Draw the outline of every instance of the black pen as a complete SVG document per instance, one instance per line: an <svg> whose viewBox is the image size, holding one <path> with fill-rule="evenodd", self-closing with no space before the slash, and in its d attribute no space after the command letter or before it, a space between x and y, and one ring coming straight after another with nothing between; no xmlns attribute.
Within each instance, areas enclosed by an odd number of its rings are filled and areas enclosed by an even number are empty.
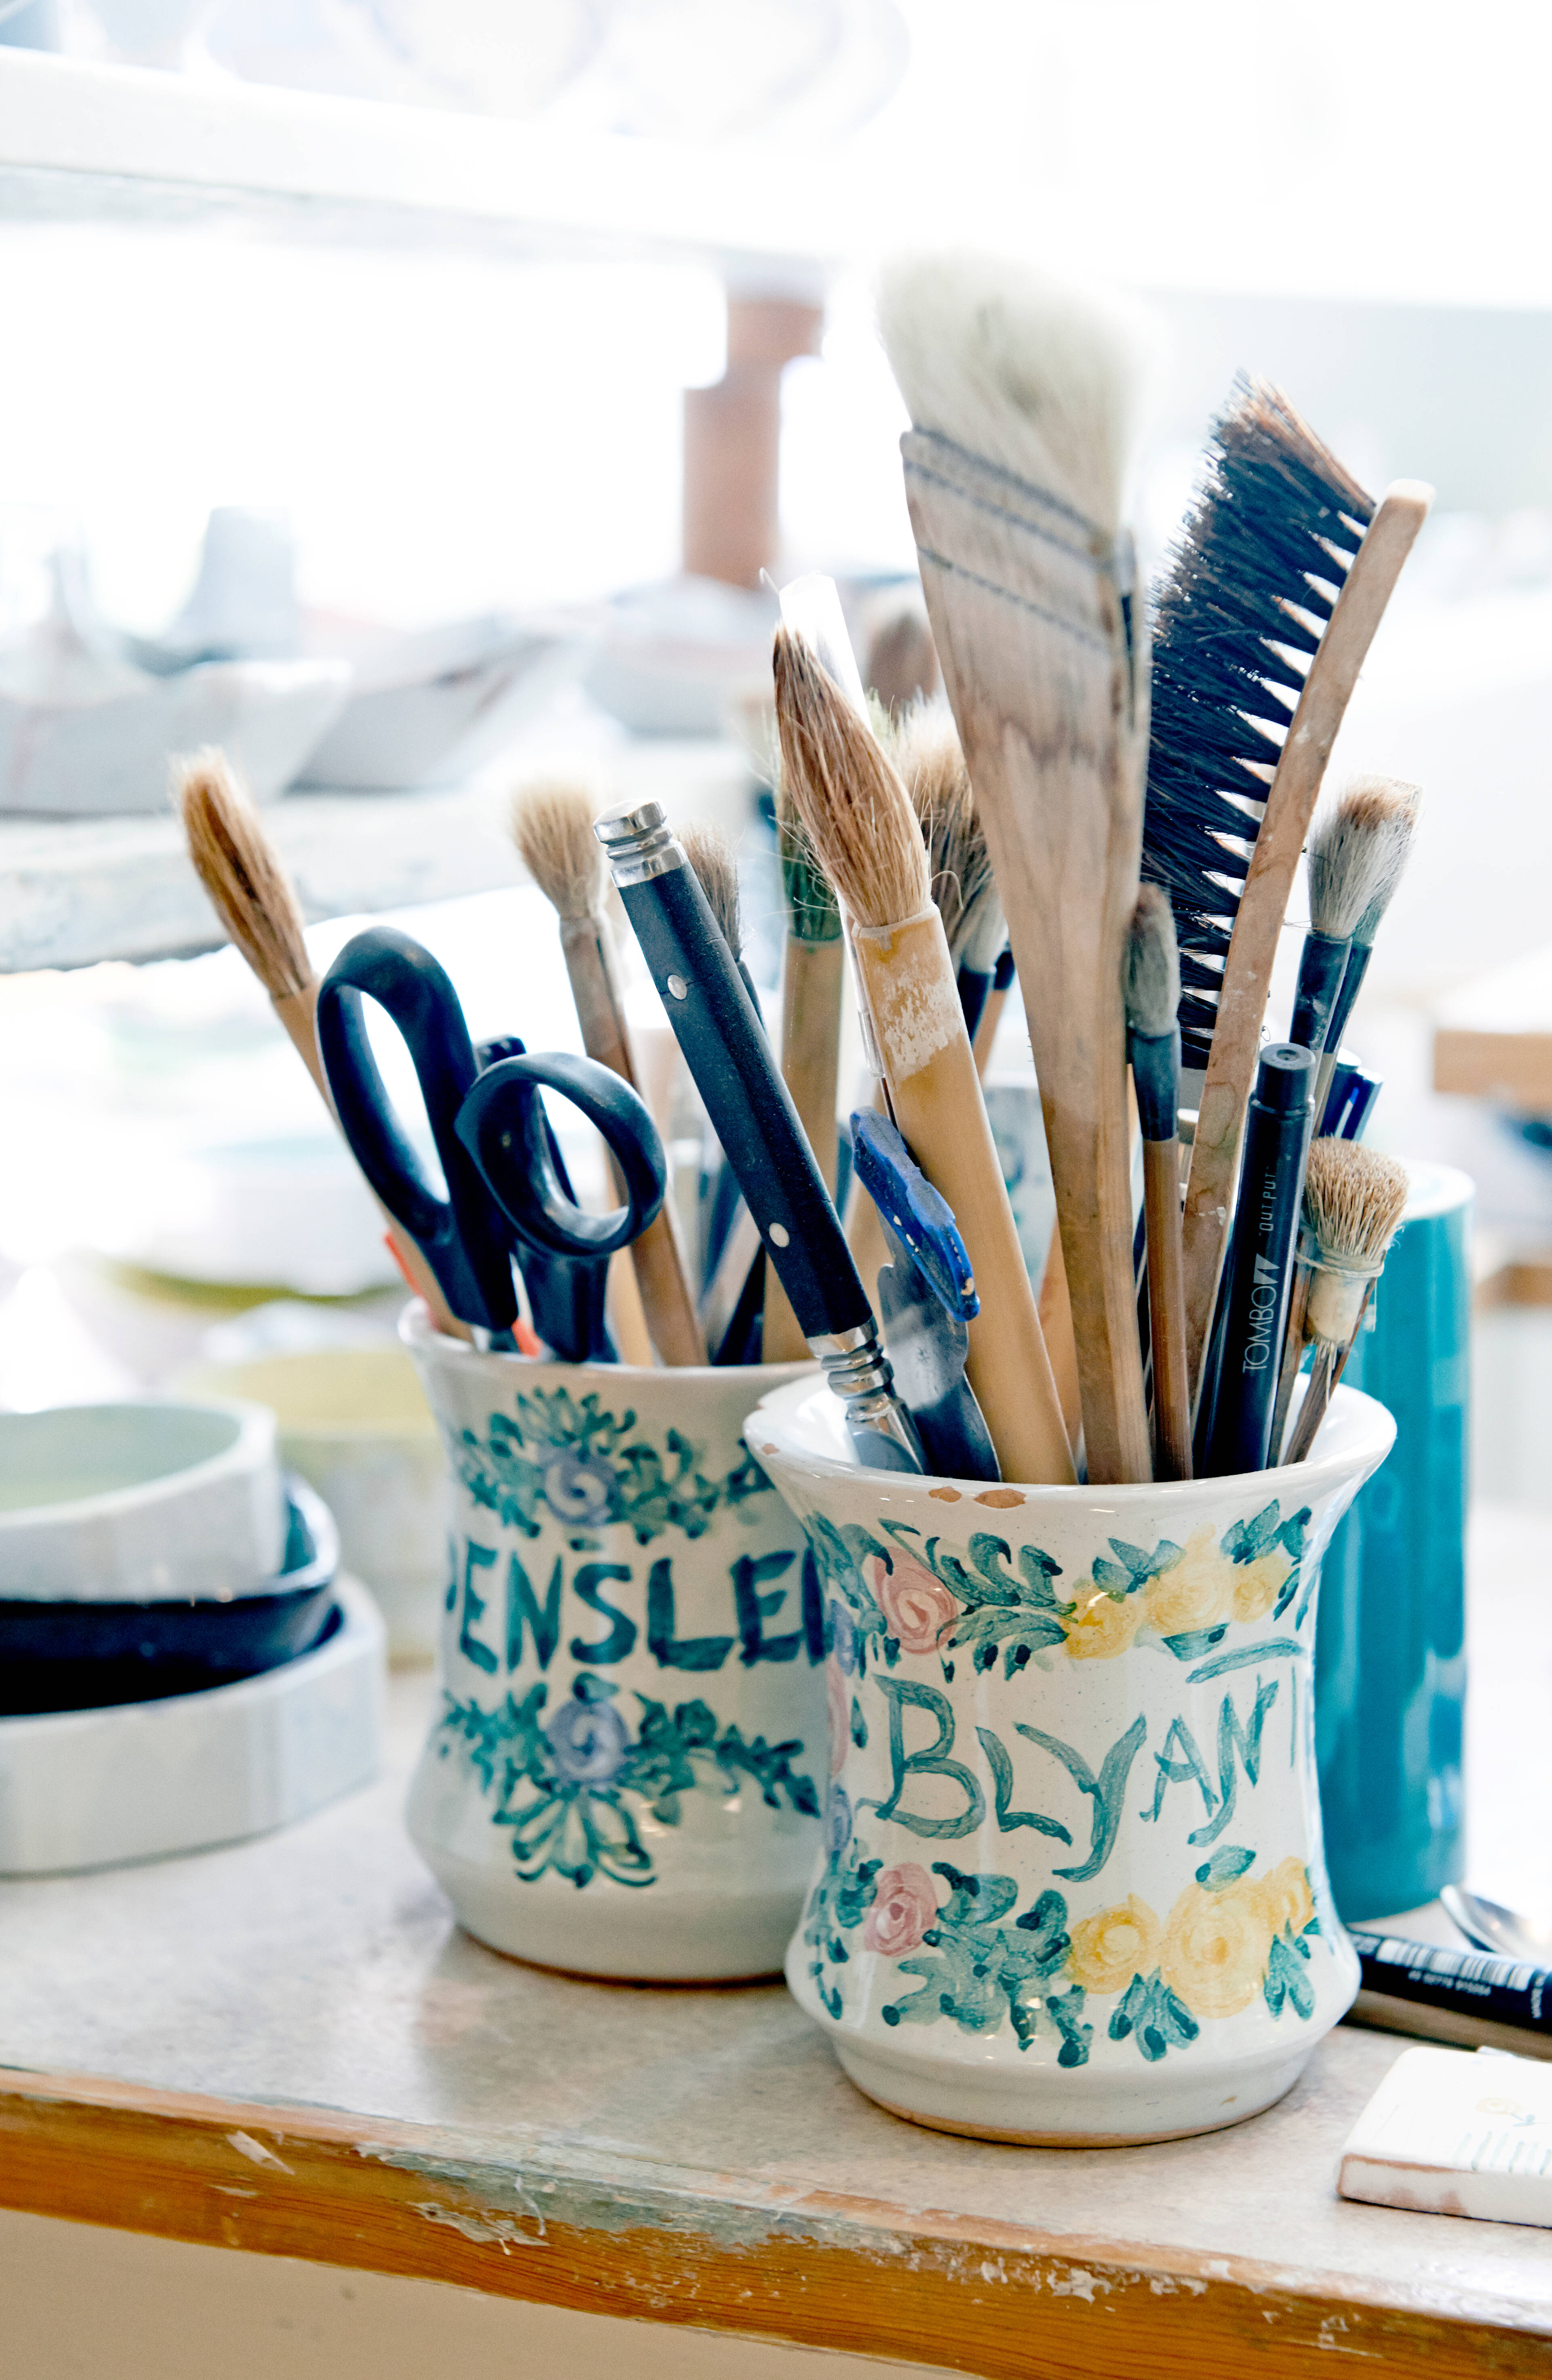
<svg viewBox="0 0 1552 2380"><path fill-rule="evenodd" d="M1204 1438L1199 1476L1220 1476L1265 1468L1280 1366L1291 1262L1300 1213L1311 1093L1317 1060L1309 1050L1281 1043L1262 1050L1255 1090L1248 1105L1243 1163L1222 1291L1222 1343Z"/></svg>

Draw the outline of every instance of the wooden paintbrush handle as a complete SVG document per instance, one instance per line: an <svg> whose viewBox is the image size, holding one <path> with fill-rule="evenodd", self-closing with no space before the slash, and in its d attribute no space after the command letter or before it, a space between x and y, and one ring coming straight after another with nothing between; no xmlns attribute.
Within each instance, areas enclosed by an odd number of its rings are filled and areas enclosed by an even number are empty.
<svg viewBox="0 0 1552 2380"><path fill-rule="evenodd" d="M1222 1261L1239 1142L1255 1068L1271 973L1295 871L1334 739L1398 577L1431 505L1433 491L1419 483L1401 480L1388 490L1353 560L1313 661L1272 781L1228 952L1194 1135L1183 1223L1187 1347L1194 1395L1197 1390Z"/></svg>
<svg viewBox="0 0 1552 2380"><path fill-rule="evenodd" d="M782 1071L822 1177L833 1196L836 1182L838 1074L843 949L841 937L813 943L788 937L782 983ZM806 1360L809 1351L773 1267L767 1268L761 1360L771 1363ZM871 1299L874 1282L865 1274L865 1284Z"/></svg>
<svg viewBox="0 0 1552 2380"><path fill-rule="evenodd" d="M1054 1221L1037 1303L1037 1313L1055 1379L1063 1422L1072 1447L1077 1448L1082 1424L1081 1393L1073 1319L1059 1224Z"/></svg>
<svg viewBox="0 0 1552 2380"><path fill-rule="evenodd" d="M1073 1477L1072 1455L1030 1283L987 1115L940 916L935 906L892 929L854 928L854 952L888 1083L896 1123L917 1164L952 1208L972 1265L982 1312L968 1326L967 1378L981 1407L1004 1481L1067 1485Z"/></svg>
<svg viewBox="0 0 1552 2380"><path fill-rule="evenodd" d="M403 1276L426 1304L440 1332L472 1342L473 1334L468 1325L451 1313L440 1286L417 1243L376 1199L391 1247ZM333 1103L317 1043L315 1020L318 983L315 978L302 991L272 999L272 1005L316 1085L331 1117L334 1116Z"/></svg>
<svg viewBox="0 0 1552 2380"><path fill-rule="evenodd" d="M678 1238L671 1197L666 1199L656 1219L632 1245L631 1256L649 1338L664 1366L698 1366L707 1363L707 1350ZM587 1053L635 1086L636 1076L618 981L612 934L604 918L593 916L560 921L562 947Z"/></svg>
<svg viewBox="0 0 1552 2380"><path fill-rule="evenodd" d="M1178 1139L1143 1143L1147 1272L1154 1378L1155 1477L1161 1480L1187 1480L1193 1477L1189 1378L1186 1363L1181 1220L1180 1149Z"/></svg>

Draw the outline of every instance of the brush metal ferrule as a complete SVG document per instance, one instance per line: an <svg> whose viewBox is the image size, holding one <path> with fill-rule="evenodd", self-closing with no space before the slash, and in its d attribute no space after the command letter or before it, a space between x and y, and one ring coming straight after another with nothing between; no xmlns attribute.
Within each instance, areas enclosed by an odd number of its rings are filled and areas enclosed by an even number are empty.
<svg viewBox="0 0 1552 2380"><path fill-rule="evenodd" d="M615 884L622 887L638 884L687 867L686 856L669 826L661 805L655 800L607 812L595 820L594 832L606 855Z"/></svg>
<svg viewBox="0 0 1552 2380"><path fill-rule="evenodd" d="M841 1334L810 1336L806 1344L823 1366L828 1385L843 1402L848 1431L860 1461L869 1467L924 1474L927 1463L914 1420L894 1391L892 1368L881 1342L876 1320L871 1316L863 1325Z"/></svg>

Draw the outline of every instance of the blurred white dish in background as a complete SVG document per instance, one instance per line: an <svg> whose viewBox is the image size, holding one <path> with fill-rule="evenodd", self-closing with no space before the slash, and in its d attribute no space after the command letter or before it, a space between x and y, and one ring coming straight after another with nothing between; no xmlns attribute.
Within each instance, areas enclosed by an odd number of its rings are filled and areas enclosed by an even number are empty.
<svg viewBox="0 0 1552 2380"><path fill-rule="evenodd" d="M351 655L355 675L350 700L309 758L301 781L311 787L389 790L461 779L495 756L582 666L589 650L589 639L567 624L527 622L510 614L492 613L400 636L381 638Z"/></svg>
<svg viewBox="0 0 1552 2380"><path fill-rule="evenodd" d="M390 1659L428 1663L434 1656L447 1573L449 1498L440 1440L409 1356L396 1343L377 1346L321 1348L237 1364L202 1366L182 1376L177 1386L187 1395L251 1400L271 1408L277 1419L282 1461L307 1479L328 1504L339 1529L343 1563L372 1592L387 1625Z"/></svg>
<svg viewBox="0 0 1552 2380"><path fill-rule="evenodd" d="M211 1690L104 1709L0 1718L0 1875L68 1872L195 1851L248 1838L293 1822L373 1779L381 1757L383 1629L377 1609L363 1588L343 1575L334 1585L338 1623L315 1649L259 1676Z"/></svg>
<svg viewBox="0 0 1552 2380"><path fill-rule="evenodd" d="M609 606L600 649L585 677L586 690L594 700L637 735L717 737L724 734L730 710L739 698L770 686L771 640L778 616L777 598L767 589L746 590L709 578L685 576L623 595Z"/></svg>
<svg viewBox="0 0 1552 2380"><path fill-rule="evenodd" d="M0 1415L0 1589L8 1599L127 1602L198 1597L222 1599L268 1589L282 1563L285 1534L273 1412L263 1404L229 1400L218 1404L164 1401L59 1407L35 1413Z"/></svg>
<svg viewBox="0 0 1552 2380"><path fill-rule="evenodd" d="M237 506L221 506L208 516L196 582L179 613L156 638L124 638L128 656L145 669L160 674L180 670L204 660L295 658L300 643L300 618L296 588L296 543L285 516Z"/></svg>

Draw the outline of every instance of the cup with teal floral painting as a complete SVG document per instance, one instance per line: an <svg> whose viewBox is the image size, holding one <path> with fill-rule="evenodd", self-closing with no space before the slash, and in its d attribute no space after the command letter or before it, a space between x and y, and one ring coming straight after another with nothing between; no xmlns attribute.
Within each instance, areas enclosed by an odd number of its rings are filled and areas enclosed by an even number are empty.
<svg viewBox="0 0 1552 2380"><path fill-rule="evenodd" d="M990 1487L861 1470L850 1457L834 1399L802 1379L767 1396L746 1424L746 1438L804 1529L820 1585L830 1741L823 1840L785 1966L790 1987L857 2085L891 2110L937 2128L1012 2141L1096 2144L1171 2137L1239 2121L1280 2098L1355 1995L1357 1962L1333 1910L1323 1858L1314 1745L1313 1649L1320 1557L1336 1521L1390 1448L1395 1425L1373 1399L1339 1390L1308 1463L1255 1475L1154 1487Z"/></svg>
<svg viewBox="0 0 1552 2380"><path fill-rule="evenodd" d="M401 1326L441 1434L453 1488L449 1571L441 1621L438 1711L410 1788L408 1830L467 1930L492 1947L535 1962L592 1975L668 1982L728 1980L779 1972L818 1845L827 1739L822 1618L817 1574L801 1530L743 1442L740 1427L762 1387L799 1378L806 1366L655 1370L533 1361L482 1352L439 1334L418 1305Z"/></svg>

